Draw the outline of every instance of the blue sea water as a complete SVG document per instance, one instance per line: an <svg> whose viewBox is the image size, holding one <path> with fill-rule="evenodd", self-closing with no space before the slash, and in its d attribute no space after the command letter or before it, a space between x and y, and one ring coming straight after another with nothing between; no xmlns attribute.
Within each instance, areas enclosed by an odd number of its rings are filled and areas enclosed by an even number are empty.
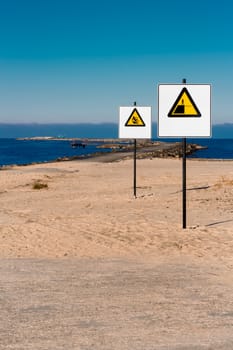
<svg viewBox="0 0 233 350"><path fill-rule="evenodd" d="M86 155L95 153L100 151L98 147L102 142L92 142L88 143L85 149L81 148L71 148L71 141L61 140L29 140L7 139L0 139L0 166L10 165L15 164L19 165L52 161L60 158ZM233 160L233 139L188 139L187 142L200 144L209 148L195 152L189 157L194 158L219 159L229 159ZM100 149L104 152L111 151L108 149ZM171 138L167 141L171 142ZM178 141L177 139L172 141Z"/></svg>
<svg viewBox="0 0 233 350"><path fill-rule="evenodd" d="M208 148L199 150L188 156L190 158L212 159L226 159L233 160L233 138L231 139L205 138L191 139L193 138L187 138L187 143L194 143ZM181 139L162 139L162 141L166 141L170 142L175 141L180 143ZM161 138L160 140L157 141L161 141Z"/></svg>
<svg viewBox="0 0 233 350"><path fill-rule="evenodd" d="M203 146L205 146L208 148L197 151L188 157L192 158L196 158L215 159L228 159L233 160L233 139L216 139L210 138L212 139L189 139L188 142L192 143L196 143Z"/></svg>
<svg viewBox="0 0 233 350"><path fill-rule="evenodd" d="M11 138L43 136L61 136L69 138L118 138L118 123L108 123L92 124L88 123L60 124L28 124L12 124L0 123L0 138ZM212 126L212 134L213 138L229 139L233 139L233 123L223 124L217 124ZM155 138L157 137L157 124L152 122L152 137Z"/></svg>
<svg viewBox="0 0 233 350"><path fill-rule="evenodd" d="M71 148L71 141L61 140L19 140L16 138L42 136L47 136L71 138L86 138L90 139L95 138L101 139L118 138L118 124L114 123L106 123L104 124L14 124L0 124L0 166L15 164L26 164L42 162L47 162L55 160L59 158L86 155L101 151L97 148L99 144L93 142L89 143L85 149L81 148ZM189 157L196 158L219 159L233 159L233 124L222 124L213 127L213 138L209 139L187 139L187 142L196 143L207 147L207 149L199 150ZM153 137L155 140L157 133L157 129L156 124L153 124ZM160 141L182 141L179 139L167 139L169 140L160 139ZM108 149L100 150L104 152L111 151Z"/></svg>
<svg viewBox="0 0 233 350"><path fill-rule="evenodd" d="M17 164L18 165L24 165L34 163L39 163L52 161L56 160L60 158L68 157L79 156L96 153L100 151L98 147L102 142L91 142L84 148L72 148L71 141L61 140L29 140L7 139L0 139L0 166L11 165ZM100 149L104 152L109 152L109 149Z"/></svg>

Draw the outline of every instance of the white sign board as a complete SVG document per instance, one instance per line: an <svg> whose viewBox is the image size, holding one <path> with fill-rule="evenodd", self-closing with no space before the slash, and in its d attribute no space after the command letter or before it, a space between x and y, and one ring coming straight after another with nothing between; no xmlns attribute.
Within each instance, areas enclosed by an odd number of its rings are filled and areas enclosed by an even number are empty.
<svg viewBox="0 0 233 350"><path fill-rule="evenodd" d="M158 87L158 137L211 137L211 86L208 84L194 85L196 84L160 84Z"/></svg>
<svg viewBox="0 0 233 350"><path fill-rule="evenodd" d="M136 139L140 138L142 139L151 138L151 107L135 106L129 107L120 107L119 120L119 138L125 138Z"/></svg>

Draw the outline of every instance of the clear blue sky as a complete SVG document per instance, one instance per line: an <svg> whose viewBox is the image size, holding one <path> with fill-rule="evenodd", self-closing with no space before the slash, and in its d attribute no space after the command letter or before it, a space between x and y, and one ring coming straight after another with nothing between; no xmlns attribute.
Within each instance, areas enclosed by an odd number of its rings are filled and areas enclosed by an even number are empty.
<svg viewBox="0 0 233 350"><path fill-rule="evenodd" d="M119 106L130 105L135 101L140 105L152 106L154 122L157 117L157 84L162 83L180 83L182 78L186 78L188 83L210 83L212 87L212 114L214 123L233 122L233 22L232 18L233 8L232 0L215 1L211 0L116 0L0 0L0 122L36 122L40 123L61 122L118 122L118 114Z"/></svg>

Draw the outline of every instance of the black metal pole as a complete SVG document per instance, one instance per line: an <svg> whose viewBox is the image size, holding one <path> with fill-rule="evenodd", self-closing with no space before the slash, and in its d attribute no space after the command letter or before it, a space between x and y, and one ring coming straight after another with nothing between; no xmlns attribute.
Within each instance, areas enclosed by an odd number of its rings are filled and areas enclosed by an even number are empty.
<svg viewBox="0 0 233 350"><path fill-rule="evenodd" d="M134 196L136 199L136 165L137 149L137 143L135 138L134 140L134 178L133 182L134 192ZM134 106L136 106L136 102L134 102Z"/></svg>
<svg viewBox="0 0 233 350"><path fill-rule="evenodd" d="M183 155L182 160L183 158L182 165L182 181L183 203L183 229L186 229L186 221L187 216L186 209L186 138L185 136L182 140L182 151ZM182 82L184 84L186 84L186 79L183 79Z"/></svg>
<svg viewBox="0 0 233 350"><path fill-rule="evenodd" d="M134 196L136 199L136 161L137 151L136 153L137 146L136 139L134 139Z"/></svg>
<svg viewBox="0 0 233 350"><path fill-rule="evenodd" d="M186 138L183 138L182 142L183 156L182 168L183 190L183 229L186 229Z"/></svg>

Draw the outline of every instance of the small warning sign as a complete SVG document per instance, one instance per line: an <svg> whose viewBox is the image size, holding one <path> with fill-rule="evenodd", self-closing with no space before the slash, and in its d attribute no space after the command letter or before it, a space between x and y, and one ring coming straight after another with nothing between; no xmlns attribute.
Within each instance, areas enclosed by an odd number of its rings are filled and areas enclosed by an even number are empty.
<svg viewBox="0 0 233 350"><path fill-rule="evenodd" d="M145 125L145 124L137 109L135 108L134 108L130 116L127 121L126 120L125 126L128 126L133 127L131 126L138 127L144 127Z"/></svg>
<svg viewBox="0 0 233 350"><path fill-rule="evenodd" d="M171 109L168 114L168 117L201 117L201 114L198 108L192 98L188 90L184 87L177 98Z"/></svg>
<svg viewBox="0 0 233 350"><path fill-rule="evenodd" d="M147 106L140 106L125 106L120 107L119 112L119 138L134 139L144 139L151 138L152 125L151 120L151 107Z"/></svg>

